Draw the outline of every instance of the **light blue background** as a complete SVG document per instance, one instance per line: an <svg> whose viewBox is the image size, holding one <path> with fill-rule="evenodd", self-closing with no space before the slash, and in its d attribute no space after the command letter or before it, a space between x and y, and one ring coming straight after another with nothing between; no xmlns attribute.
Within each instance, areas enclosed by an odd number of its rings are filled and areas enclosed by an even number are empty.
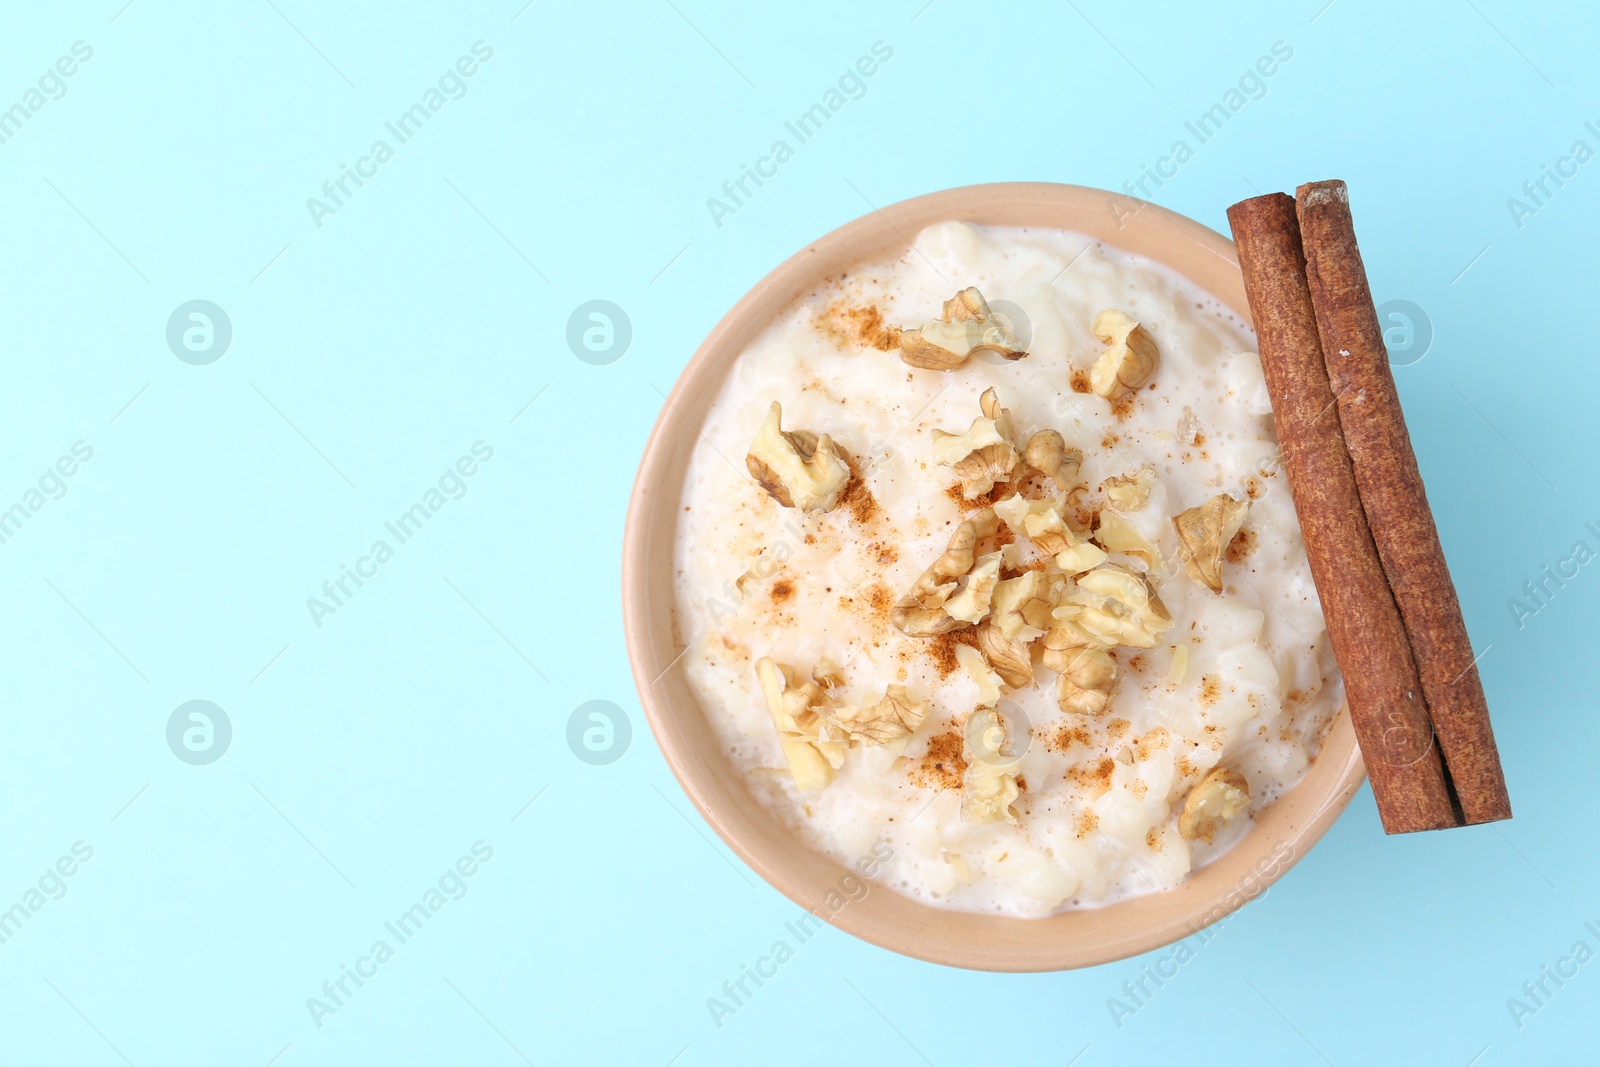
<svg viewBox="0 0 1600 1067"><path fill-rule="evenodd" d="M1600 163L1589 163L1519 228L1505 202L1600 121L1593 6L1307 0L1206 12L1191 4L719 4L704 0L364 5L99 0L12 8L0 44L0 107L17 100L78 40L95 54L1 149L0 508L15 502L79 439L95 454L0 550L4 696L0 724L0 908L18 900L76 840L95 854L0 951L0 1062L29 1064L668 1063L1418 1063L1592 1062L1600 965L1587 966L1519 1029L1505 1003L1600 921L1593 623L1600 573L1586 567L1519 629L1506 604L1600 520L1594 464L1594 271ZM826 929L719 1030L704 1002L777 939L797 909L730 857L675 786L640 716L621 638L617 571L627 491L663 394L707 331L748 286L802 244L876 205L959 184L1029 178L1117 188L1156 160L1278 40L1294 55L1153 199L1222 231L1231 201L1327 176L1348 179L1375 294L1422 306L1435 334L1427 357L1398 371L1401 390L1490 695L1518 818L1500 826L1385 839L1365 789L1323 842L1265 897L1228 921L1148 1004L1117 1027L1106 1004L1151 958L1043 977L964 973L900 958ZM319 1030L305 1004L480 839L494 859ZM480 39L494 59L320 229L305 204ZM721 228L704 203L881 39L894 58ZM321 629L305 603L481 439L494 458ZM230 750L209 767L180 763L164 740L172 709L197 697L222 705L235 728ZM631 749L607 767L580 763L564 740L571 711L592 698L617 702L633 723ZM625 308L635 339L617 363L581 363L564 342L569 312L596 297ZM225 308L235 336L220 362L191 367L166 347L167 316L191 298Z"/></svg>

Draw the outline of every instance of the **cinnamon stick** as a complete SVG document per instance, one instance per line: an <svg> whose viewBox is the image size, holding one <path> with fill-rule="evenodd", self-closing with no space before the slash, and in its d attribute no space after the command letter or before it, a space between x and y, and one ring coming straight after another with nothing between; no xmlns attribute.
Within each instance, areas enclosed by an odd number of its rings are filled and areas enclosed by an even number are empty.
<svg viewBox="0 0 1600 1067"><path fill-rule="evenodd" d="M1293 199L1280 193L1235 203L1228 211L1257 333L1260 357L1270 393L1282 459L1334 652L1343 671L1347 702L1386 833L1399 833L1458 826L1432 732L1410 643L1365 518L1352 463L1341 434L1337 407L1324 364Z"/></svg>
<svg viewBox="0 0 1600 1067"><path fill-rule="evenodd" d="M1300 185L1296 199L1308 280L1327 374L1338 403L1339 417L1362 503L1388 583L1393 592L1418 668L1423 692L1445 767L1466 823L1474 824L1510 818L1511 808L1475 658L1410 441L1354 231L1346 185L1340 180Z"/></svg>

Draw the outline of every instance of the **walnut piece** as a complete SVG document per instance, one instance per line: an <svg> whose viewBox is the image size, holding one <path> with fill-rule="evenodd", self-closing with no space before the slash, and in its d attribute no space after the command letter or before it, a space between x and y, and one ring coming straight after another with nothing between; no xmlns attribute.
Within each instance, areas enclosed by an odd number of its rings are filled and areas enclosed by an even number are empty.
<svg viewBox="0 0 1600 1067"><path fill-rule="evenodd" d="M1104 646L1124 645L1141 648L1154 648L1157 636L1172 627L1173 621L1170 613L1145 578L1116 564L1106 563L1077 578L1077 588L1053 614L1057 622L1075 622Z"/></svg>
<svg viewBox="0 0 1600 1067"><path fill-rule="evenodd" d="M1083 455L1080 449L1067 447L1061 434L1053 429L1043 429L1034 433L1023 450L1023 459L1031 467L1052 480L1062 492L1069 492L1078 485Z"/></svg>
<svg viewBox="0 0 1600 1067"><path fill-rule="evenodd" d="M1062 711L1088 715L1102 715L1108 710L1119 676L1118 664L1105 646L1086 630L1074 622L1059 622L1045 634L1042 663L1058 674L1057 700Z"/></svg>
<svg viewBox="0 0 1600 1067"><path fill-rule="evenodd" d="M1094 534L1095 541L1106 550L1126 553L1144 561L1146 565L1153 568L1159 563L1159 549L1148 541L1133 522L1121 512L1107 507L1098 514Z"/></svg>
<svg viewBox="0 0 1600 1067"><path fill-rule="evenodd" d="M798 430L786 432L781 429L781 405L774 401L746 457L746 468L759 485L781 505L809 511L829 511L835 506L851 475L849 464L829 436Z"/></svg>
<svg viewBox="0 0 1600 1067"><path fill-rule="evenodd" d="M851 741L869 743L888 748L913 734L927 717L928 709L926 703L911 700L903 686L889 685L882 699L869 707L861 708L843 704L832 709L827 716L830 725L845 733Z"/></svg>
<svg viewBox="0 0 1600 1067"><path fill-rule="evenodd" d="M1179 645L1174 647L1172 658L1169 668L1167 678L1168 684L1174 686L1181 685L1187 673L1188 663L1188 645Z"/></svg>
<svg viewBox="0 0 1600 1067"><path fill-rule="evenodd" d="M841 766L847 744L843 740L823 737L826 721L816 706L825 701L823 689L814 681L798 682L792 669L764 657L755 664L765 703L772 718L791 774L800 791L821 790L832 780L834 770Z"/></svg>
<svg viewBox="0 0 1600 1067"><path fill-rule="evenodd" d="M962 323L928 322L919 328L902 330L899 340L900 359L907 364L920 369L947 371L957 369L966 362L972 352L968 327Z"/></svg>
<svg viewBox="0 0 1600 1067"><path fill-rule="evenodd" d="M812 680L823 688L830 697L835 691L844 687L845 683L841 669L829 658L825 656L818 660L811 673Z"/></svg>
<svg viewBox="0 0 1600 1067"><path fill-rule="evenodd" d="M1129 514L1146 509L1156 482L1154 466L1146 464L1124 475L1105 479L1100 486L1107 502L1097 516L1094 538L1104 549L1130 554L1143 561L1147 567L1154 569L1162 562L1159 548L1151 542Z"/></svg>
<svg viewBox="0 0 1600 1067"><path fill-rule="evenodd" d="M1156 473L1152 464L1145 464L1135 470L1121 476L1108 477L1100 485L1109 505L1119 511L1127 512L1140 510L1145 506L1155 485Z"/></svg>
<svg viewBox="0 0 1600 1067"><path fill-rule="evenodd" d="M1107 560L1107 553L1099 546L1089 541L1085 540L1071 546L1056 554L1055 561L1064 573L1075 575L1093 569Z"/></svg>
<svg viewBox="0 0 1600 1067"><path fill-rule="evenodd" d="M1027 355L1003 323L994 318L991 310L978 288L968 287L946 302L940 320L929 322L915 329L903 329L899 336L900 358L908 364L922 369L952 370L963 365L972 354L990 351L1008 360L1017 360Z"/></svg>
<svg viewBox="0 0 1600 1067"><path fill-rule="evenodd" d="M967 431L961 434L954 434L938 429L932 431L933 442L932 455L937 464L953 466L970 455L984 448L1002 444L1010 446L1010 442L995 421L987 417L976 418Z"/></svg>
<svg viewBox="0 0 1600 1067"><path fill-rule="evenodd" d="M1006 733L998 712L992 708L979 708L972 712L965 727L963 744L966 768L963 773L960 818L964 823L983 824L1005 821L1015 823L1019 820L1011 805L1020 793L1016 782L1014 761L1002 754L1007 741Z"/></svg>
<svg viewBox="0 0 1600 1067"><path fill-rule="evenodd" d="M1159 351L1154 341L1141 324L1119 310L1109 309L1097 313L1091 329L1096 338L1109 346L1090 369L1091 390L1102 397L1114 400L1147 384L1155 374L1159 364Z"/></svg>
<svg viewBox="0 0 1600 1067"><path fill-rule="evenodd" d="M1077 539L1066 526L1062 515L1060 503L1046 499L1030 500L1019 495L1013 495L995 503L993 509L998 517L1016 534L1027 537L1040 551L1052 555L1068 547Z"/></svg>
<svg viewBox="0 0 1600 1067"><path fill-rule="evenodd" d="M982 322L992 317L991 310L977 287L966 287L942 305L942 320L949 323L976 321Z"/></svg>
<svg viewBox="0 0 1600 1067"><path fill-rule="evenodd" d="M825 659L819 661L808 680L801 683L795 670L764 656L755 665L762 693L795 784L802 791L815 791L828 785L851 744L868 743L898 751L927 717L927 704L911 699L903 686L890 685L881 700L863 708L837 701L835 694L845 682L837 666Z"/></svg>
<svg viewBox="0 0 1600 1067"><path fill-rule="evenodd" d="M1025 644L1042 635L1051 622L1051 614L1064 591L1067 580L1064 575L1031 570L1022 575L998 582L991 601L994 623L1005 638Z"/></svg>
<svg viewBox="0 0 1600 1067"><path fill-rule="evenodd" d="M1236 500L1226 493L1215 496L1203 504L1180 513L1172 520L1178 536L1179 550L1190 577L1217 593L1222 592L1222 564L1224 552L1241 527L1249 508L1249 502Z"/></svg>
<svg viewBox="0 0 1600 1067"><path fill-rule="evenodd" d="M1023 688L1033 684L1033 672L1031 658L1027 643L1007 638L993 622L986 622L977 629L978 647L990 665L1006 684L1014 688Z"/></svg>
<svg viewBox="0 0 1600 1067"><path fill-rule="evenodd" d="M1105 552L1081 537L1065 523L1063 511L1065 502L1046 500L1029 500L1017 494L993 504L993 511L1014 533L1025 537L1042 552L1053 555L1061 570L1070 574L1089 570L1106 559Z"/></svg>
<svg viewBox="0 0 1600 1067"><path fill-rule="evenodd" d="M956 644L955 649L955 656L963 670L979 688L979 707L991 707L998 703L1000 695L1001 676L989 666L984 656L978 649L966 644Z"/></svg>
<svg viewBox="0 0 1600 1067"><path fill-rule="evenodd" d="M890 611L891 623L911 637L932 637L968 624L949 615L945 608L974 567L976 546L983 536L993 533L995 520L992 511L986 509L957 525L944 553L927 568L908 592Z"/></svg>
<svg viewBox="0 0 1600 1067"><path fill-rule="evenodd" d="M945 614L961 623L974 624L983 620L990 612L993 592L999 580L999 572L1002 560L999 552L993 552L986 555L976 562L957 591L942 606Z"/></svg>
<svg viewBox="0 0 1600 1067"><path fill-rule="evenodd" d="M1220 822L1232 819L1248 806L1250 797L1247 780L1237 772L1219 767L1212 770L1190 791L1179 818L1178 828L1182 837L1187 840L1201 839L1210 844Z"/></svg>
<svg viewBox="0 0 1600 1067"><path fill-rule="evenodd" d="M966 432L959 435L933 429L933 457L938 464L951 466L960 479L964 499L970 500L990 491L996 483L1011 480L1018 468L1019 458L1012 440L1013 430L1009 412L1001 407L995 389L989 388L979 397L983 416L974 420Z"/></svg>

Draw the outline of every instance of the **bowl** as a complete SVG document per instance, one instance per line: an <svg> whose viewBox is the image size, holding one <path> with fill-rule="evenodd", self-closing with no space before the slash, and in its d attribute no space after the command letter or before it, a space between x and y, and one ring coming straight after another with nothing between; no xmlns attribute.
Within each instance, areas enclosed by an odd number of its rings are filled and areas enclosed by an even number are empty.
<svg viewBox="0 0 1600 1067"><path fill-rule="evenodd" d="M1365 776L1347 709L1339 711L1303 781L1260 813L1248 834L1236 846L1174 888L1100 907L1028 919L935 908L878 885L838 908L843 886L857 890L859 875L808 847L754 799L733 767L680 667L683 649L676 621L674 544L679 502L692 446L727 374L742 350L792 302L826 277L862 262L897 256L924 226L942 221L1073 230L1168 266L1209 292L1247 322L1251 320L1233 242L1192 220L1132 197L1084 187L1049 183L1000 183L957 188L910 199L857 218L803 248L758 282L718 323L691 359L668 397L647 444L633 490L624 535L622 585L625 635L642 707L664 758L688 797L717 834L756 873L803 909L819 911L834 925L879 947L932 962L971 969L1017 972L1060 970L1111 962L1170 944L1214 923L1261 894L1319 839L1345 807Z"/></svg>

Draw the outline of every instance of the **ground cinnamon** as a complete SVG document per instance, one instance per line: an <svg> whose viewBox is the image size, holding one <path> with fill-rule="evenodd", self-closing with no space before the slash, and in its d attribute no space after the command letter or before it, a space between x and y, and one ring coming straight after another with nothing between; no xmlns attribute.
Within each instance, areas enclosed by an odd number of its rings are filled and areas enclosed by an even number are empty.
<svg viewBox="0 0 1600 1067"><path fill-rule="evenodd" d="M1261 359L1270 393L1282 458L1335 655L1342 666L1347 702L1386 833L1398 833L1458 826L1407 635L1366 520L1350 456L1341 435L1337 407L1323 361L1293 198L1271 193L1236 204L1228 211L1257 333Z"/></svg>
<svg viewBox="0 0 1600 1067"><path fill-rule="evenodd" d="M1299 186L1296 199L1308 281L1325 363L1365 514L1413 651L1433 729L1466 824L1474 824L1510 818L1510 803L1473 651L1408 434L1355 235L1345 182L1327 181Z"/></svg>

